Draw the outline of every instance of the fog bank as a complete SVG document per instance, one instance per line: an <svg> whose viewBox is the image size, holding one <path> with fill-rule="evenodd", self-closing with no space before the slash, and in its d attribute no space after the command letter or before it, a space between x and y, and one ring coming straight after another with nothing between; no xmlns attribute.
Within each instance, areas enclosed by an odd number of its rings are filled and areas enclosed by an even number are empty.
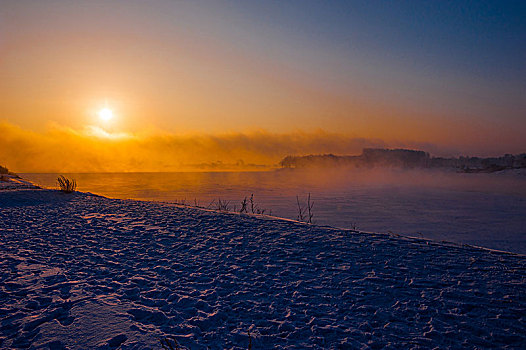
<svg viewBox="0 0 526 350"><path fill-rule="evenodd" d="M57 125L53 125L43 132L30 131L4 121L0 121L0 164L5 165L12 171L33 173L52 172L146 172L232 170L259 170L277 167L280 160L289 155L325 154L330 153L341 155L358 155L366 147L381 148L407 148L423 150L435 155L458 154L454 149L427 143L404 141L389 141L373 138L365 138L323 131L276 133L261 131L215 134L191 134L181 135L164 132L132 133L121 132L111 133L94 126L88 126L83 130L77 130Z"/></svg>

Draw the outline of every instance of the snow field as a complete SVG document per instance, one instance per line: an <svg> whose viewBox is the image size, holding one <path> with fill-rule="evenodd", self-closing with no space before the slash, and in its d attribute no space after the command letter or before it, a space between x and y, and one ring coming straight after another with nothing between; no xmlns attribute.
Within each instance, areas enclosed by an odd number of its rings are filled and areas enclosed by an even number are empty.
<svg viewBox="0 0 526 350"><path fill-rule="evenodd" d="M247 331L252 334L253 349L442 348L523 348L526 343L526 262L523 256L472 247L385 235L366 234L309 225L284 220L220 213L149 202L115 200L83 193L67 194L49 190L0 191L0 348L103 349L160 349L160 337L171 336L187 349L246 349L249 341Z"/></svg>

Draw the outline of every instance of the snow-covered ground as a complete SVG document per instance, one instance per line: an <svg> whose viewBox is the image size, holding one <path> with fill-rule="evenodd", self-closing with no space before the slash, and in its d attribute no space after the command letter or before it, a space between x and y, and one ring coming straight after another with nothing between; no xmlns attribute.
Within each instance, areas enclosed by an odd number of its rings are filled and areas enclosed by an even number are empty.
<svg viewBox="0 0 526 350"><path fill-rule="evenodd" d="M0 190L8 190L29 189L33 189L40 188L30 181L11 174L0 174Z"/></svg>
<svg viewBox="0 0 526 350"><path fill-rule="evenodd" d="M159 203L111 199L83 193L63 194L55 190L0 190L0 348L103 349L161 349L160 338L171 336L186 349L246 349L251 339L252 349L445 348L526 348L526 260L523 256L477 248L383 234L371 234L308 225L286 220L214 212Z"/></svg>

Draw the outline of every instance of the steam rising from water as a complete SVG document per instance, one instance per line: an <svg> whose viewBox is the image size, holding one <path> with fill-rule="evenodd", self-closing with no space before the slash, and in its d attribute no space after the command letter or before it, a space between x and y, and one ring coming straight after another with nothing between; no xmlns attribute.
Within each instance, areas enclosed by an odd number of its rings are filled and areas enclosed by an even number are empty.
<svg viewBox="0 0 526 350"><path fill-rule="evenodd" d="M253 194L259 208L271 210L273 215L294 219L298 216L296 195L304 205L309 192L314 203L314 219L316 223L345 228L351 228L355 223L360 230L379 232L387 232L480 245L497 249L526 253L526 243L524 239L526 224L524 214L526 210L526 176L518 174L460 174L455 172L376 169L347 171L337 170L300 171L286 169L277 171L257 172L115 173L81 174L65 174L77 180L80 191L87 191L118 198L129 198L172 202L177 201L192 205L196 203L216 209L219 197L224 202L228 202L231 210L240 208L242 199ZM23 176L43 185L54 186L57 174L24 174Z"/></svg>
<svg viewBox="0 0 526 350"><path fill-rule="evenodd" d="M174 171L203 169L234 170L249 170L260 169L254 165L275 166L284 156L292 154L326 153L349 154L359 154L364 147L386 147L386 143L381 140L358 138L318 131L309 133L297 132L285 134L275 134L262 131L247 133L237 133L217 135L204 135L144 134L111 133L96 127L87 127L85 131L81 131L55 126L43 133L32 132L7 123L0 123L0 161L14 171L23 172L95 172Z"/></svg>

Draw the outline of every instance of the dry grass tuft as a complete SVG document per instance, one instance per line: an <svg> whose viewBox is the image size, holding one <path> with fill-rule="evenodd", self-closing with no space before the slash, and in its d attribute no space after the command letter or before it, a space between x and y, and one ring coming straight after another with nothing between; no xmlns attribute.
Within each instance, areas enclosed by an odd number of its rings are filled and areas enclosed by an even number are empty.
<svg viewBox="0 0 526 350"><path fill-rule="evenodd" d="M57 179L57 183L61 191L65 193L71 193L76 191L77 185L76 180L67 178L62 175L60 175Z"/></svg>

